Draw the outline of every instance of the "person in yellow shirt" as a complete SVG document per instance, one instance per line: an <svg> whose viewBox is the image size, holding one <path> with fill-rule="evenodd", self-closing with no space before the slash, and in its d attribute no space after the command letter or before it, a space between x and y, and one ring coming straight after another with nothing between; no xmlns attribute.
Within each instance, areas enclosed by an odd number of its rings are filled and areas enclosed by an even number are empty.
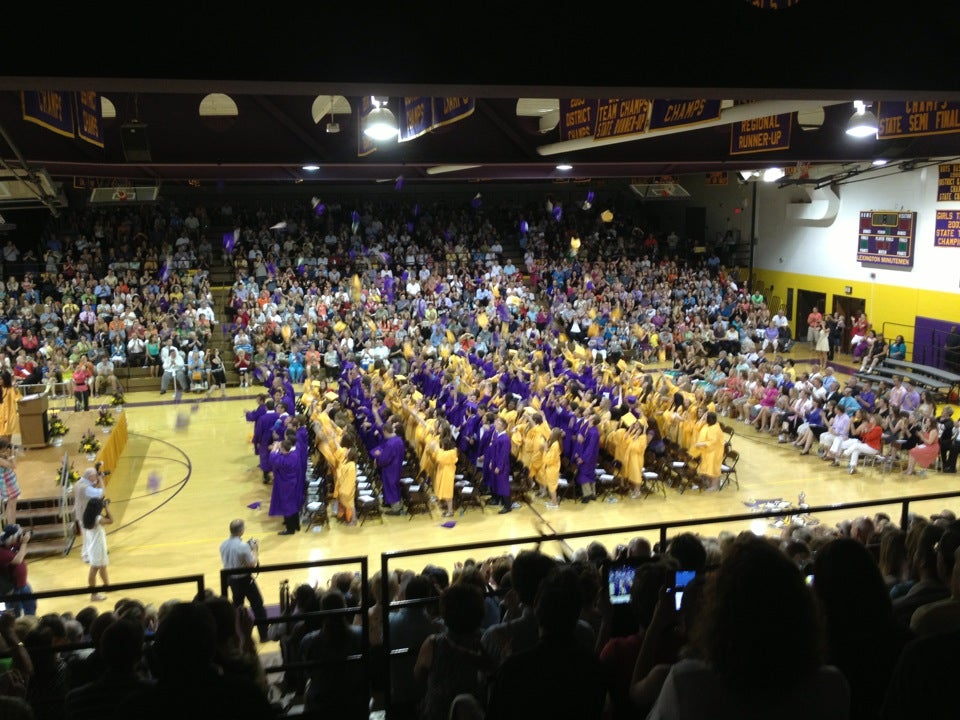
<svg viewBox="0 0 960 720"><path fill-rule="evenodd" d="M715 412L707 412L704 419L704 423L699 431L696 443L688 450L692 456L700 458L699 473L709 481L706 491L719 491L719 482L724 451L724 435L717 421L717 416Z"/></svg>

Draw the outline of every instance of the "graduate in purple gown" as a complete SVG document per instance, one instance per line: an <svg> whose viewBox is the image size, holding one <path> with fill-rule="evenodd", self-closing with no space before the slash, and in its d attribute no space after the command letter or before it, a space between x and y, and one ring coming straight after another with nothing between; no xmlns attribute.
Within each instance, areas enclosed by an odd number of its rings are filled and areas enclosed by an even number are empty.
<svg viewBox="0 0 960 720"><path fill-rule="evenodd" d="M259 466L263 474L263 480L265 484L270 482L269 457L270 449L273 441L272 434L272 429L279 416L275 409L274 400L267 399L264 404L266 410L256 421L254 426L253 441L260 460Z"/></svg>
<svg viewBox="0 0 960 720"><path fill-rule="evenodd" d="M293 440L285 438L276 449L272 449L268 455L268 465L273 477L269 514L272 517L283 516L284 530L280 531L279 535L290 535L300 529L300 516L303 497L302 483L298 481L300 474L300 458L294 450Z"/></svg>
<svg viewBox="0 0 960 720"><path fill-rule="evenodd" d="M397 436L392 423L388 422L383 426L384 442L369 453L380 468L384 502L388 507L387 514L399 515L401 511L400 479L405 452L405 445L403 439Z"/></svg>
<svg viewBox="0 0 960 720"><path fill-rule="evenodd" d="M600 438L598 426L600 420L599 416L592 416L585 421L585 427L578 436L574 453L574 461L578 468L576 480L581 487L582 497L581 502L586 503L596 499L595 488L595 471L599 457L599 450Z"/></svg>
<svg viewBox="0 0 960 720"><path fill-rule="evenodd" d="M485 406L481 406L479 414L483 414L483 419L478 427L477 434L475 465L480 470L480 483L482 491L489 491L490 485L485 462L485 455L494 433L494 424L495 414L491 412L487 412L483 413Z"/></svg>
<svg viewBox="0 0 960 720"><path fill-rule="evenodd" d="M254 423L266 412L266 406L267 394L260 394L257 398L258 405L256 409L245 413L246 421ZM251 437L254 454L258 454L259 450L257 443L256 435L255 434Z"/></svg>
<svg viewBox="0 0 960 720"><path fill-rule="evenodd" d="M506 431L506 424L502 417L497 416L494 422L494 433L484 455L484 473L485 481L489 484L493 497L489 504L501 505L500 515L510 512L512 508L510 485L510 460L511 440Z"/></svg>

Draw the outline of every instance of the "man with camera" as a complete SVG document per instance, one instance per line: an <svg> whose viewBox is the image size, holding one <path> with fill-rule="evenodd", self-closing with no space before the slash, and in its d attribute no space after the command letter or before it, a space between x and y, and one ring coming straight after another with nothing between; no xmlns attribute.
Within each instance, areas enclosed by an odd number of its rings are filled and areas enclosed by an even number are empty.
<svg viewBox="0 0 960 720"><path fill-rule="evenodd" d="M22 614L35 616L37 609L37 601L33 599L14 600L15 596L30 594L34 592L27 581L27 566L25 560L28 545L31 538L31 531L23 531L19 525L6 525L0 535L0 571L4 576L4 580L10 579L5 585L12 588L7 596L11 598L9 609L17 616Z"/></svg>
<svg viewBox="0 0 960 720"><path fill-rule="evenodd" d="M220 552L223 568L227 570L235 569L256 568L259 564L258 552L259 548L256 540L243 541L242 536L245 530L245 522L241 519L234 519L230 524L230 537L221 543ZM249 601L257 626L261 642L268 642L268 627L262 595L252 573L229 575L228 580L232 595L233 603L236 608L241 608L245 600Z"/></svg>

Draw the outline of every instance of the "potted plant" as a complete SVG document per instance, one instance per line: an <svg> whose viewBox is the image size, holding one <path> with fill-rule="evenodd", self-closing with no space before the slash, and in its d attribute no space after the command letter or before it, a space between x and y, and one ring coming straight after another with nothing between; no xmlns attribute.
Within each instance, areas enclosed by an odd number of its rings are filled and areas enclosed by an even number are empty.
<svg viewBox="0 0 960 720"><path fill-rule="evenodd" d="M63 441L63 436L68 433L69 429L63 421L58 412L51 412L49 418L49 435L53 446L58 447L62 445Z"/></svg>
<svg viewBox="0 0 960 720"><path fill-rule="evenodd" d="M102 429L103 434L109 434L116 421L114 416L107 407L104 406L99 409L99 415L95 424Z"/></svg>
<svg viewBox="0 0 960 720"><path fill-rule="evenodd" d="M113 395L111 401L111 405L115 410L118 413L122 411L125 402L125 398L122 392L118 390L118 392Z"/></svg>
<svg viewBox="0 0 960 720"><path fill-rule="evenodd" d="M89 461L95 461L97 452L101 449L101 444L94 435L92 430L90 430L82 437L79 446L80 452L84 453Z"/></svg>

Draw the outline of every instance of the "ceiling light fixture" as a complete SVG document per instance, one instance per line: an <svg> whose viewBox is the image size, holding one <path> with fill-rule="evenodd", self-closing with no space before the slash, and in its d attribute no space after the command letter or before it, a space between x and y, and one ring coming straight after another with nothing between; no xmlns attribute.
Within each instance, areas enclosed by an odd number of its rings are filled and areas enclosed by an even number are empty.
<svg viewBox="0 0 960 720"><path fill-rule="evenodd" d="M785 176L785 169L778 167L772 167L774 168L769 168L763 171L762 178L763 182L775 182L781 179Z"/></svg>
<svg viewBox="0 0 960 720"><path fill-rule="evenodd" d="M559 171L569 171L573 169L573 167L570 163L562 162L556 165L556 169Z"/></svg>
<svg viewBox="0 0 960 720"><path fill-rule="evenodd" d="M854 100L855 111L848 122L846 130L846 134L856 138L865 138L877 135L879 124L877 117L862 100Z"/></svg>
<svg viewBox="0 0 960 720"><path fill-rule="evenodd" d="M759 177L760 177L760 171L754 170L742 170L738 172L743 183Z"/></svg>
<svg viewBox="0 0 960 720"><path fill-rule="evenodd" d="M872 165L875 166L882 166L887 164L889 162L885 159L879 158L872 160Z"/></svg>
<svg viewBox="0 0 960 720"><path fill-rule="evenodd" d="M363 134L375 141L380 142L396 138L399 130L395 116L386 106L387 100L370 97L374 106L364 119Z"/></svg>
<svg viewBox="0 0 960 720"><path fill-rule="evenodd" d="M302 166L302 170L309 172L315 172L319 170L321 166L314 164L308 164Z"/></svg>

